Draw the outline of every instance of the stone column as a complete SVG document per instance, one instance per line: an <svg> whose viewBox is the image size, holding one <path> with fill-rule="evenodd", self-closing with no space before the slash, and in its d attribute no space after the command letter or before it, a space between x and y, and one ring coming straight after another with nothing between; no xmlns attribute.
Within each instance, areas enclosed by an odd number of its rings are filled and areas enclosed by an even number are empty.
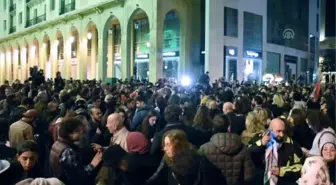
<svg viewBox="0 0 336 185"><path fill-rule="evenodd" d="M87 53L88 55L87 48L87 44L88 40L87 40L86 36L83 36L79 38L79 48L77 52L78 59L77 70L77 75L80 80L86 80L87 78Z"/></svg>
<svg viewBox="0 0 336 185"><path fill-rule="evenodd" d="M6 63L6 78L11 84L12 80L11 75L12 72L11 67L12 58L11 54L12 55L11 51L9 51L7 52Z"/></svg>
<svg viewBox="0 0 336 185"><path fill-rule="evenodd" d="M154 16L152 16L150 22L149 20L150 26L150 52L149 73L149 81L154 82L159 78L163 77L163 58L162 54L163 48L163 17L162 12L157 8L161 7L159 3L161 3L161 1L155 1L153 8L154 13L153 11Z"/></svg>
<svg viewBox="0 0 336 185"><path fill-rule="evenodd" d="M115 76L114 71L114 63L115 59L114 52L114 41L115 29L114 31L113 29L112 34L108 34L108 41L107 45L108 49L108 55L107 72L107 77L110 78L111 78Z"/></svg>
<svg viewBox="0 0 336 185"><path fill-rule="evenodd" d="M64 42L64 61L63 65L64 71L64 78L69 79L71 78L71 61L72 63L71 58L71 46L72 42L71 44L70 39L71 36L69 36Z"/></svg>
<svg viewBox="0 0 336 185"><path fill-rule="evenodd" d="M95 67L96 71L96 75L95 76L97 80L101 80L104 81L106 77L106 61L108 60L103 60L106 58L107 54L108 53L104 51L103 44L103 37L101 33L99 38L98 39L98 44L97 42L98 49L97 47L98 51L96 58L99 59L95 61L98 63L98 71ZM97 65L96 62L95 65Z"/></svg>
<svg viewBox="0 0 336 185"><path fill-rule="evenodd" d="M12 79L13 81L17 79L18 79L18 67L19 51L16 49L15 48L13 55L13 72L12 70L13 74L13 79Z"/></svg>
<svg viewBox="0 0 336 185"><path fill-rule="evenodd" d="M52 40L50 45L51 49L50 55L52 56L50 56L51 60L50 58L51 64L51 77L54 78L56 77L56 74L58 70L58 43L57 45L58 40Z"/></svg>
<svg viewBox="0 0 336 185"><path fill-rule="evenodd" d="M21 67L20 65L21 69L21 79L19 79L23 81L27 79L27 68L29 68L27 64L27 48L24 47L21 51Z"/></svg>
<svg viewBox="0 0 336 185"><path fill-rule="evenodd" d="M91 79L96 79L97 77L97 67L96 69L97 63L96 65L97 61L97 49L99 52L98 45L98 35L97 31L93 31L92 33L91 48L91 61L90 59L91 65L90 64L91 72Z"/></svg>
<svg viewBox="0 0 336 185"><path fill-rule="evenodd" d="M133 28L133 23L130 27L132 28L129 30L127 28L128 21L125 20L123 24L124 25L121 25L121 66L121 78L124 79L129 78L131 75L131 63L133 63L132 54L130 53L134 53L133 49L132 45L133 46L131 37L131 33Z"/></svg>
<svg viewBox="0 0 336 185"><path fill-rule="evenodd" d="M1 51L0 56L0 83L3 83L4 82L5 68L4 69L5 65L5 53L2 53L5 51Z"/></svg>

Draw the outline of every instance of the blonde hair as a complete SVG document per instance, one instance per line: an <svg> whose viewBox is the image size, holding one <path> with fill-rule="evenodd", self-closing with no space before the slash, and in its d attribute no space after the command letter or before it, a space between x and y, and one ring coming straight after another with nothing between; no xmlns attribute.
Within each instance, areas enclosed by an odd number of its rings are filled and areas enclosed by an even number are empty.
<svg viewBox="0 0 336 185"><path fill-rule="evenodd" d="M261 132L265 130L267 125L268 115L267 111L265 109L259 108L257 108L253 111L249 112L246 118L246 124L245 122L246 129L248 132L253 133Z"/></svg>
<svg viewBox="0 0 336 185"><path fill-rule="evenodd" d="M283 98L280 96L282 95L276 94L273 96L273 104L277 105L279 107L283 107L284 103Z"/></svg>

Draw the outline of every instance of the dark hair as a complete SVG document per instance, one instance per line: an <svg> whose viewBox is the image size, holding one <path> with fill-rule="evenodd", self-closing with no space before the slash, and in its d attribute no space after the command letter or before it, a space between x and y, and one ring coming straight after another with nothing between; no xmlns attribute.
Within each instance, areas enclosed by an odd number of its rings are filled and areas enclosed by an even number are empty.
<svg viewBox="0 0 336 185"><path fill-rule="evenodd" d="M304 124L306 123L305 118L306 118L305 113L303 110L299 109L293 109L291 112L290 116L293 120L292 126L300 124Z"/></svg>
<svg viewBox="0 0 336 185"><path fill-rule="evenodd" d="M164 113L164 117L166 121L166 122L170 123L168 122L176 122L180 121L180 116L182 113L182 111L180 107L178 106L180 105L168 105L165 109Z"/></svg>
<svg viewBox="0 0 336 185"><path fill-rule="evenodd" d="M326 121L326 119L324 115L319 111L318 110L314 110L308 109L307 112L306 119L308 120L308 124L311 126L314 131L318 133L319 132L323 130L324 128L328 128L330 125L328 121Z"/></svg>
<svg viewBox="0 0 336 185"><path fill-rule="evenodd" d="M91 102L94 102L101 99L100 96L96 95L93 95L91 100L93 101Z"/></svg>
<svg viewBox="0 0 336 185"><path fill-rule="evenodd" d="M18 146L17 150L17 154L20 155L25 152L26 152L30 151L38 154L38 146L35 142L31 140L26 140L28 141L24 141L21 145Z"/></svg>
<svg viewBox="0 0 336 185"><path fill-rule="evenodd" d="M175 94L171 96L170 97L167 102L168 105L179 105L180 103L180 97L177 95Z"/></svg>
<svg viewBox="0 0 336 185"><path fill-rule="evenodd" d="M213 134L220 133L225 133L227 132L230 125L230 122L228 116L227 116L223 114L221 115L217 115L213 120L213 125L212 130L213 128Z"/></svg>
<svg viewBox="0 0 336 185"><path fill-rule="evenodd" d="M7 119L3 118L0 118L0 141L2 142L6 142L8 138L8 135L9 127Z"/></svg>
<svg viewBox="0 0 336 185"><path fill-rule="evenodd" d="M261 96L258 95L253 98L258 105L261 105L263 102L263 100Z"/></svg>
<svg viewBox="0 0 336 185"><path fill-rule="evenodd" d="M149 119L152 117L157 116L157 113L153 110L151 111L149 111L146 116L142 122L141 127L141 133L143 133L146 137L149 136L149 128L148 130L149 124ZM150 139L152 138L147 138Z"/></svg>
<svg viewBox="0 0 336 185"><path fill-rule="evenodd" d="M76 118L69 118L67 119L62 121L59 128L59 136L62 138L67 140L70 139L69 136L71 134L78 129L82 127L84 127L84 125L80 119Z"/></svg>
<svg viewBox="0 0 336 185"><path fill-rule="evenodd" d="M302 100L302 96L300 92L296 92L296 90L293 95L293 100L296 101L301 101Z"/></svg>
<svg viewBox="0 0 336 185"><path fill-rule="evenodd" d="M209 109L205 106L203 105L199 107L194 118L194 122L193 127L200 128L198 129L206 130L206 131L211 129L212 127L212 122L209 113Z"/></svg>
<svg viewBox="0 0 336 185"><path fill-rule="evenodd" d="M135 100L139 102L146 102L146 97L142 95L138 95L140 96L137 96Z"/></svg>
<svg viewBox="0 0 336 185"><path fill-rule="evenodd" d="M26 97L21 100L21 105L33 105L34 103L33 99L28 97Z"/></svg>

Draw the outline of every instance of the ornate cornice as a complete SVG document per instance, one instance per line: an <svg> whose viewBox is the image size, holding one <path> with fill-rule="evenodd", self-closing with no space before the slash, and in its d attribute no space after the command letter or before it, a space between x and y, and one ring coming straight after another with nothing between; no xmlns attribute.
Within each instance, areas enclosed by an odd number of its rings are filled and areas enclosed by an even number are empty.
<svg viewBox="0 0 336 185"><path fill-rule="evenodd" d="M30 9L31 8L36 5L37 5L41 3L46 1L44 0L32 0L28 2L27 5Z"/></svg>

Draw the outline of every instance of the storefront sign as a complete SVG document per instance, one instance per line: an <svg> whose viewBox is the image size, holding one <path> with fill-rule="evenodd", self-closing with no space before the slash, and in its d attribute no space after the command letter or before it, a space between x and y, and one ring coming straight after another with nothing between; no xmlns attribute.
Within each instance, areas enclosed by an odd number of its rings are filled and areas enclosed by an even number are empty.
<svg viewBox="0 0 336 185"><path fill-rule="evenodd" d="M175 57L179 56L179 51L174 52L176 51L172 52L163 52L163 57Z"/></svg>
<svg viewBox="0 0 336 185"><path fill-rule="evenodd" d="M295 33L293 29L288 28L284 30L283 33L283 38L286 39L294 39L295 35Z"/></svg>
<svg viewBox="0 0 336 185"><path fill-rule="evenodd" d="M262 58L262 52L258 52L249 50L246 50L244 53L244 57L251 58Z"/></svg>
<svg viewBox="0 0 336 185"><path fill-rule="evenodd" d="M140 54L136 55L136 58L139 59L148 59L149 57L149 55L147 54Z"/></svg>

